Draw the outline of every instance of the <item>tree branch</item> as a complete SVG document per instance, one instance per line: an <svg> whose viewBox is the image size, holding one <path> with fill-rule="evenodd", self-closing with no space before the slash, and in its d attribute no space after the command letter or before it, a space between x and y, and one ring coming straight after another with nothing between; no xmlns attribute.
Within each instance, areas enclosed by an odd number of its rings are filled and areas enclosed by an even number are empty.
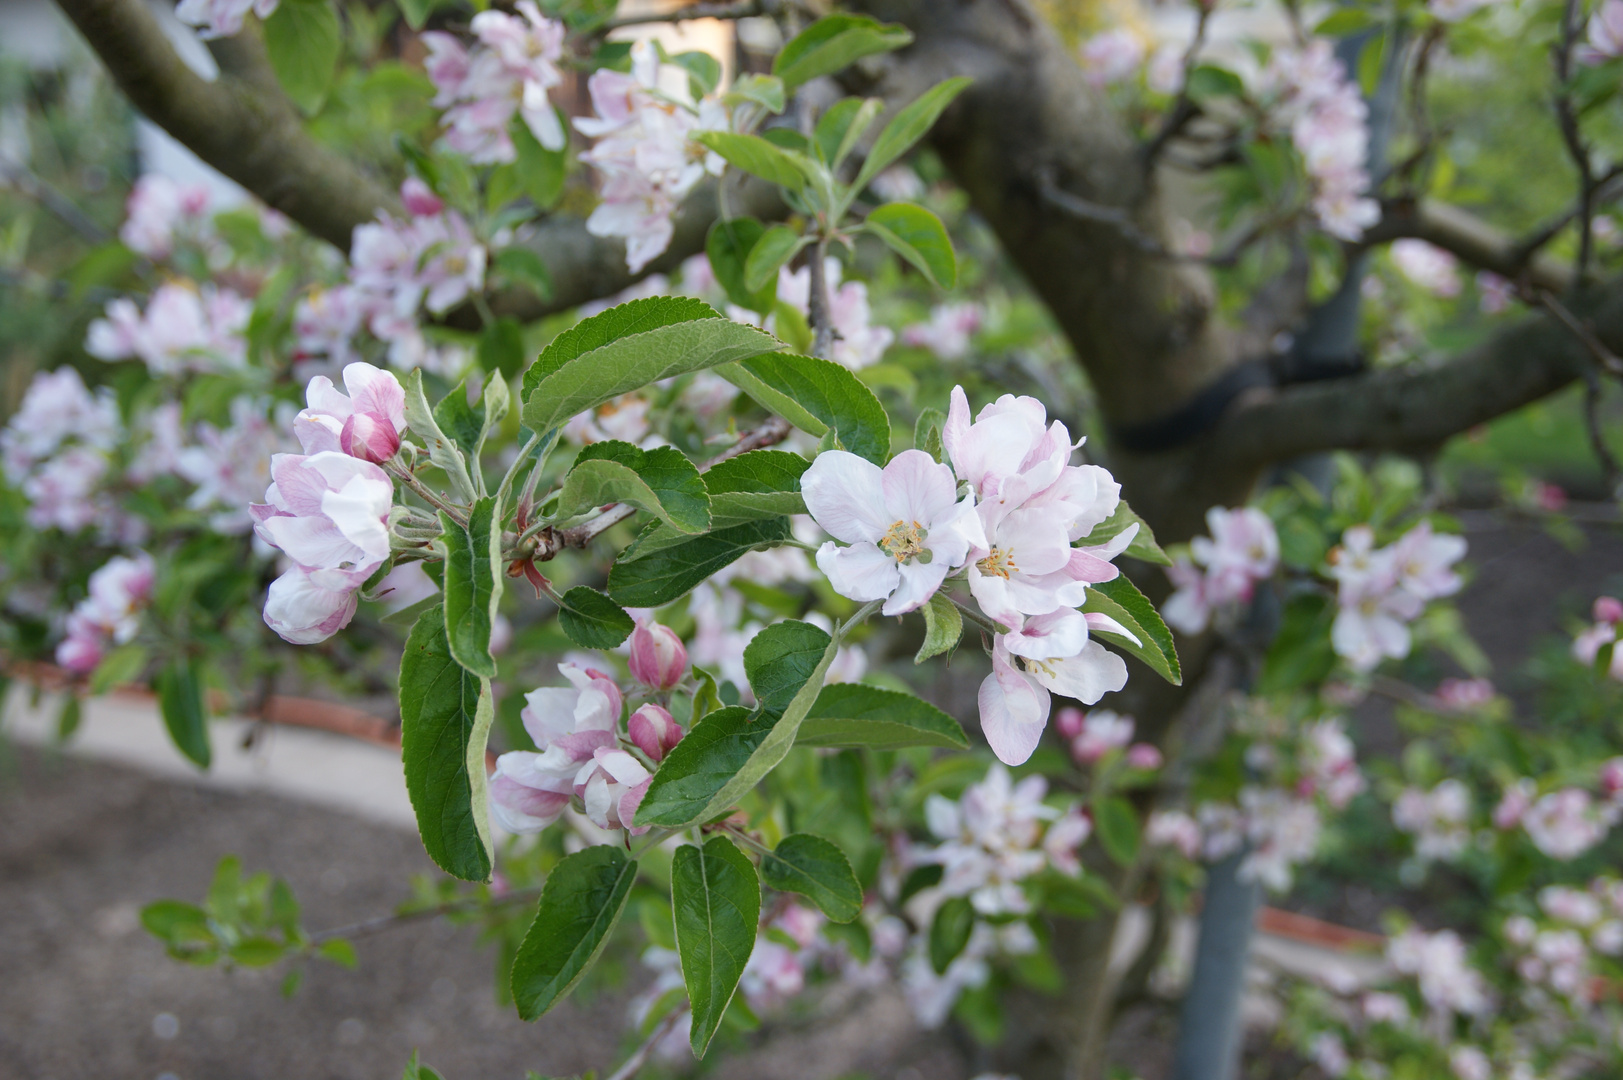
<svg viewBox="0 0 1623 1080"><path fill-rule="evenodd" d="M1401 238L1419 238L1453 254L1465 263L1513 281L1525 278L1535 288L1563 294L1575 282L1573 271L1562 262L1538 251L1542 244L1527 245L1463 209L1434 199L1390 201L1383 206L1383 219L1366 232L1361 243L1365 249Z"/></svg>
<svg viewBox="0 0 1623 1080"><path fill-rule="evenodd" d="M1551 315L1522 318L1464 355L1435 366L1386 369L1359 378L1306 385L1240 405L1220 423L1213 436L1213 456L1227 462L1265 463L1333 449L1411 450L1435 446L1451 436L1551 394L1583 376L1593 361L1589 344ZM1574 319L1586 324L1595 341L1614 354L1623 350L1623 282L1613 280L1604 291L1594 291L1570 303Z"/></svg>
<svg viewBox="0 0 1623 1080"><path fill-rule="evenodd" d="M312 138L305 130L300 115L278 88L266 86L262 78L247 79L224 73L213 84L192 71L177 54L151 11L139 0L58 0L60 6L102 60L116 83L138 109L210 164L315 234L347 252L352 229L390 202L387 192L356 165ZM248 60L250 50L263 47L250 36L220 48L236 59Z"/></svg>

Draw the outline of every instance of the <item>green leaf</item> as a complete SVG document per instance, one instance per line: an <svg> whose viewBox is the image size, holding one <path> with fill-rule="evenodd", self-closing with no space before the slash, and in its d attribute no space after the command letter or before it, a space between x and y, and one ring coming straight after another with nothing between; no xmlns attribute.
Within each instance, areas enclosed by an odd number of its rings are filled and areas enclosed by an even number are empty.
<svg viewBox="0 0 1623 1080"><path fill-rule="evenodd" d="M845 98L826 111L815 126L814 139L818 153L831 168L837 169L883 109L885 103L880 99Z"/></svg>
<svg viewBox="0 0 1623 1080"><path fill-rule="evenodd" d="M453 441L470 462L478 462L489 433L506 415L509 405L509 391L503 377L493 373L486 381L477 403L469 403L466 381L461 382L436 405L434 412L435 419L442 432ZM491 327L491 331L500 331L501 322ZM482 357L485 338L481 338L480 348ZM507 320L516 330L517 324Z"/></svg>
<svg viewBox="0 0 1623 1080"><path fill-rule="evenodd" d="M253 937L239 942L230 948L228 954L232 962L244 967L264 967L279 962L288 953L288 946L271 938Z"/></svg>
<svg viewBox="0 0 1623 1080"><path fill-rule="evenodd" d="M714 795L743 769L772 729L775 717L761 717L743 706L728 706L705 714L672 749L661 764L635 816L635 823L680 826L705 819Z"/></svg>
<svg viewBox="0 0 1623 1080"><path fill-rule="evenodd" d="M802 514L806 512L799 479L811 463L797 454L785 451L762 449L748 452L713 465L702 476L710 496L713 526L719 527L781 515Z"/></svg>
<svg viewBox="0 0 1623 1080"><path fill-rule="evenodd" d="M908 874L902 883L897 900L897 905L903 905L916 894L941 883L944 877L944 867L939 864L932 863L918 866Z"/></svg>
<svg viewBox="0 0 1623 1080"><path fill-rule="evenodd" d="M955 649L962 636L963 624L961 613L944 592L938 590L922 608L926 626L925 638L914 658L916 664Z"/></svg>
<svg viewBox="0 0 1623 1080"><path fill-rule="evenodd" d="M625 641L634 628L634 622L629 614L603 594L585 586L576 586L560 596L559 625L573 643L582 648L604 650L615 648Z"/></svg>
<svg viewBox="0 0 1623 1080"><path fill-rule="evenodd" d="M1341 37L1350 35L1374 25L1377 21L1375 13L1367 9L1356 7L1341 7L1334 10L1317 24L1312 31L1315 36L1326 37Z"/></svg>
<svg viewBox="0 0 1623 1080"><path fill-rule="evenodd" d="M761 897L756 871L748 858L725 836L715 836L701 848L687 844L676 851L672 866L671 887L676 943L692 1013L690 1042L695 1056L701 1058L728 1008L757 937Z"/></svg>
<svg viewBox="0 0 1623 1080"><path fill-rule="evenodd" d="M717 280L733 303L764 315L771 312L776 299L777 282L775 278L753 291L745 287L745 265L750 254L766 230L762 223L754 218L745 217L715 221L707 234L706 253Z"/></svg>
<svg viewBox="0 0 1623 1080"><path fill-rule="evenodd" d="M722 76L722 67L720 61L708 53L701 51L686 51L668 57L668 62L684 69L689 75L693 99L698 100L712 93L719 84Z"/></svg>
<svg viewBox="0 0 1623 1080"><path fill-rule="evenodd" d="M796 193L804 188L807 178L802 164L796 160L794 152L784 150L759 136L721 131L703 131L693 133L690 138L718 154L730 164L750 174Z"/></svg>
<svg viewBox="0 0 1623 1080"><path fill-rule="evenodd" d="M208 768L212 759L207 730L207 721L198 662L194 659L180 659L171 662L160 670L155 688L158 695L160 710L172 741L185 756L201 768Z"/></svg>
<svg viewBox="0 0 1623 1080"><path fill-rule="evenodd" d="M511 989L520 1017L527 1021L537 1019L569 994L603 950L627 904L639 865L615 845L596 845L564 857L547 876L535 919L520 945L512 967Z"/></svg>
<svg viewBox="0 0 1623 1080"><path fill-rule="evenodd" d="M525 374L523 420L530 431L548 431L585 410L659 380L776 351L783 346L765 332L727 320L701 301L689 298L655 297L631 301L580 322L554 339Z"/></svg>
<svg viewBox="0 0 1623 1080"><path fill-rule="evenodd" d="M526 285L542 300L550 300L553 295L552 282L544 260L535 252L527 248L514 246L501 249L495 254L494 263L495 269L514 283ZM504 316L498 319L498 324L506 322L517 322ZM504 369L504 375L511 377L518 372L507 373Z"/></svg>
<svg viewBox="0 0 1623 1080"><path fill-rule="evenodd" d="M335 938L324 942L316 951L316 956L351 970L355 969L358 964L358 958L353 944L347 940L340 938Z"/></svg>
<svg viewBox="0 0 1623 1080"><path fill-rule="evenodd" d="M452 658L442 611L437 606L424 612L411 632L402 657L399 681L402 752L408 791L426 851L438 866L453 876L470 881L489 880L493 857L488 811L485 748L494 712L489 682L468 672Z"/></svg>
<svg viewBox="0 0 1623 1080"><path fill-rule="evenodd" d="M1287 603L1276 635L1267 653L1255 687L1257 694L1277 694L1322 681L1334 668L1336 660L1330 636L1336 608L1329 598L1315 591L1297 596Z"/></svg>
<svg viewBox="0 0 1623 1080"><path fill-rule="evenodd" d="M455 5L458 0L397 0L397 4L409 27L414 31L422 29L428 18L434 11Z"/></svg>
<svg viewBox="0 0 1623 1080"><path fill-rule="evenodd" d="M91 695L100 695L114 688L134 683L144 670L149 656L148 648L138 642L130 642L112 650L104 656L92 674L88 685Z"/></svg>
<svg viewBox="0 0 1623 1080"><path fill-rule="evenodd" d="M1199 104L1219 98L1244 97L1245 87L1243 80L1233 72L1225 68L1207 64L1200 64L1190 74L1187 85L1187 92L1191 100Z"/></svg>
<svg viewBox="0 0 1623 1080"><path fill-rule="evenodd" d="M775 225L765 231L751 249L745 263L744 276L744 287L751 294L761 293L768 284L777 280L779 270L811 242L811 237L802 235L796 230L784 225Z"/></svg>
<svg viewBox="0 0 1623 1080"><path fill-rule="evenodd" d="M490 652L490 638L497 616L504 583L501 559L501 533L498 500L488 496L475 502L469 512L469 524L464 528L442 511L439 515L443 535L434 543L444 560L444 613L450 651L458 663L474 675L491 678L497 674L497 664Z"/></svg>
<svg viewBox="0 0 1623 1080"><path fill-rule="evenodd" d="M82 702L77 694L70 691L64 694L56 725L56 738L59 743L66 743L76 732L82 723Z"/></svg>
<svg viewBox="0 0 1623 1080"><path fill-rule="evenodd" d="M976 917L974 909L967 897L948 898L938 909L929 931L928 948L931 965L937 974L944 974L952 962L965 948L973 931Z"/></svg>
<svg viewBox="0 0 1623 1080"><path fill-rule="evenodd" d="M832 361L789 354L773 354L722 366L716 371L764 407L818 439L833 429L844 449L882 466L889 460L890 423L884 409L872 392L852 371Z"/></svg>
<svg viewBox="0 0 1623 1080"><path fill-rule="evenodd" d="M539 210L549 210L556 204L562 193L567 175L567 146L556 151L547 149L536 138L522 118L515 117L508 128L516 153L515 165L525 193Z"/></svg>
<svg viewBox="0 0 1623 1080"><path fill-rule="evenodd" d="M743 657L745 670L762 712L782 713L822 665L821 661L833 644L830 635L819 627L801 621L787 621L766 627L745 646Z"/></svg>
<svg viewBox="0 0 1623 1080"><path fill-rule="evenodd" d="M1112 516L1104 522L1095 526L1083 540L1085 546L1093 547L1105 544L1134 524L1139 526L1137 533L1124 551L1124 555L1157 565L1170 566L1172 561L1158 544L1148 524L1131 509L1125 501L1121 501Z"/></svg>
<svg viewBox="0 0 1623 1080"><path fill-rule="evenodd" d="M634 545L611 568L608 579L608 593L615 602L627 607L660 607L684 596L700 583L751 550L780 545L791 538L789 519L780 517L746 523L690 538L678 538L672 543L644 548Z"/></svg>
<svg viewBox="0 0 1623 1080"><path fill-rule="evenodd" d="M869 17L841 13L822 17L784 45L774 60L772 71L790 91L812 79L839 71L862 57L905 47L914 39L912 33L899 25L881 23Z"/></svg>
<svg viewBox="0 0 1623 1080"><path fill-rule="evenodd" d="M939 409L928 407L921 411L915 423L913 447L928 453L938 462L942 461L944 454L943 432L946 416Z"/></svg>
<svg viewBox="0 0 1623 1080"><path fill-rule="evenodd" d="M852 189L859 192L878 174L909 151L930 129L943 111L972 82L969 78L955 77L939 83L897 112L881 132L857 177Z"/></svg>
<svg viewBox="0 0 1623 1080"><path fill-rule="evenodd" d="M495 380L500 381L516 377L523 368L525 357L523 329L517 320L507 317L500 317L484 329L479 338L476 347L476 358L479 366ZM534 258L533 253L523 252L522 254ZM515 252L519 249L508 249Z"/></svg>
<svg viewBox="0 0 1623 1080"><path fill-rule="evenodd" d="M837 923L849 923L860 915L863 904L862 889L844 853L831 841L812 834L794 833L781 840L771 855L761 858L761 876L767 886L781 892L793 892L807 897L831 920Z"/></svg>
<svg viewBox="0 0 1623 1080"><path fill-rule="evenodd" d="M214 940L207 913L197 905L169 899L152 902L141 909L140 920L147 932L169 945L210 942Z"/></svg>
<svg viewBox="0 0 1623 1080"><path fill-rule="evenodd" d="M413 436L427 449L430 461L444 471L458 497L470 503L479 496L465 458L455 442L440 427L433 411L429 406L423 386L423 375L421 369L414 369L403 382L405 397L404 409L408 427Z"/></svg>
<svg viewBox="0 0 1623 1080"><path fill-rule="evenodd" d="M343 47L343 32L337 12L327 0L283 0L263 23L265 49L272 68L287 95L301 111L310 116L320 112L332 86Z"/></svg>
<svg viewBox="0 0 1623 1080"><path fill-rule="evenodd" d="M782 80L774 76L755 73L745 73L736 77L728 93L723 99L724 103L731 105L750 103L758 105L775 115L783 112L786 103L785 90Z"/></svg>
<svg viewBox="0 0 1623 1080"><path fill-rule="evenodd" d="M1096 800L1094 804L1095 823L1100 840L1106 851L1119 865L1128 866L1137 855L1140 839L1139 821L1132 804L1122 796L1112 795Z"/></svg>
<svg viewBox="0 0 1623 1080"><path fill-rule="evenodd" d="M929 210L911 203L890 203L875 209L867 218L864 226L897 254L923 273L930 282L943 289L953 288L957 279L957 263L950 238L940 219Z"/></svg>
<svg viewBox="0 0 1623 1080"><path fill-rule="evenodd" d="M1100 613L1114 618L1140 640L1136 643L1114 632L1098 630L1090 632L1141 660L1169 683L1181 686L1182 679L1181 668L1171 634L1152 605L1124 574L1111 581L1089 587L1081 610L1087 613Z"/></svg>
<svg viewBox="0 0 1623 1080"><path fill-rule="evenodd" d="M580 452L561 489L557 512L560 518L570 517L602 505L621 501L653 514L664 524L689 535L709 531L711 524L709 492L696 467L678 450L672 447L660 447L647 451L625 441L607 440L591 444Z"/></svg>
<svg viewBox="0 0 1623 1080"><path fill-rule="evenodd" d="M958 722L941 710L911 694L859 684L841 683L824 686L800 727L796 743L803 746L893 749L922 746L967 749L969 744Z"/></svg>

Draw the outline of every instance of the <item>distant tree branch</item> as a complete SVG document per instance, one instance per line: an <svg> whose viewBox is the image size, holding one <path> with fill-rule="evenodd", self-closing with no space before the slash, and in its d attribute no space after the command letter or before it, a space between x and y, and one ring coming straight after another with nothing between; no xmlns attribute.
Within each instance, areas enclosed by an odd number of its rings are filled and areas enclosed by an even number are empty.
<svg viewBox="0 0 1623 1080"><path fill-rule="evenodd" d="M1459 207L1432 199L1390 201L1383 206L1383 219L1364 234L1363 245L1369 247L1403 238L1419 238L1451 253L1469 265L1514 281L1524 279L1536 288L1563 294L1575 281L1569 266L1541 252L1544 241L1533 244L1517 239Z"/></svg>
<svg viewBox="0 0 1623 1080"><path fill-rule="evenodd" d="M1582 334L1552 315L1529 316L1515 322L1472 350L1440 364L1385 369L1355 378L1304 385L1242 403L1227 415L1214 432L1214 456L1226 462L1266 463L1333 449L1416 450L1435 446L1454 435L1551 394L1585 376L1595 362L1593 349L1599 347L1613 354L1623 350L1623 282L1612 281L1605 290L1592 291L1563 307Z"/></svg>
<svg viewBox="0 0 1623 1080"><path fill-rule="evenodd" d="M347 252L352 229L391 201L386 190L353 163L309 136L296 109L271 79L268 86L251 52L263 49L257 37L248 36L217 47L216 52L255 72L247 78L226 71L212 84L190 69L174 49L151 10L140 0L59 0L59 4L106 66L118 86L140 111L222 172L318 236Z"/></svg>

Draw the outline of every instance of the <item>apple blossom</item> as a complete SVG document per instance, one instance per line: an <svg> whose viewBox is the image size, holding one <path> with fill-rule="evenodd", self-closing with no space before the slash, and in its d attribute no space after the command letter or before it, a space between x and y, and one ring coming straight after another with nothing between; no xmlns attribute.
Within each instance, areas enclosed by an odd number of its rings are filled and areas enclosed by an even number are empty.
<svg viewBox="0 0 1623 1080"><path fill-rule="evenodd" d="M1164 758L1160 750L1152 744L1140 742L1128 747L1124 759L1128 766L1137 769L1151 771L1161 768L1164 763Z"/></svg>
<svg viewBox="0 0 1623 1080"><path fill-rule="evenodd" d="M1127 28L1114 28L1095 35L1084 42L1081 48L1081 57L1086 79L1096 89L1126 81L1137 73L1145 58L1145 46L1137 34Z"/></svg>
<svg viewBox="0 0 1623 1080"><path fill-rule="evenodd" d="M683 729L664 707L650 703L642 706L631 714L628 723L628 737L648 758L657 763L680 741L684 734Z"/></svg>
<svg viewBox="0 0 1623 1080"><path fill-rule="evenodd" d="M943 360L959 360L969 354L972 336L980 329L985 317L984 307L977 303L954 303L937 305L931 309L929 321L910 325L903 330L902 339L905 344L928 349Z"/></svg>
<svg viewBox="0 0 1623 1080"><path fill-rule="evenodd" d="M306 391L307 407L296 416L293 428L306 454L336 451L377 464L390 460L399 449L401 433L405 430L405 392L394 375L363 362L352 363L342 369L346 393L338 391L327 376L311 378Z"/></svg>
<svg viewBox="0 0 1623 1080"><path fill-rule="evenodd" d="M469 24L479 43L470 50L450 34L434 31L421 35L430 52L425 66L437 92L433 104L447 110L443 116L446 146L478 164L513 162L517 155L508 130L516 113L540 144L551 151L563 150L566 136L548 92L563 81L558 65L562 58L565 33L563 23L543 17L532 0L519 0L515 7L521 17L494 10L478 12Z"/></svg>
<svg viewBox="0 0 1623 1080"><path fill-rule="evenodd" d="M182 184L162 174L148 172L137 179L126 202L126 218L119 231L120 240L133 251L150 259L164 259L172 253L177 235L200 237L206 224L210 198L209 188L202 184Z"/></svg>
<svg viewBox="0 0 1623 1080"><path fill-rule="evenodd" d="M883 615L898 615L918 608L932 596L949 573L962 566L981 533L972 495L958 501L953 471L917 449L900 453L883 469L848 451L830 451L819 455L802 476L801 485L808 511L821 527L847 547L828 540L817 552L817 563L837 592L857 601L884 600Z"/></svg>
<svg viewBox="0 0 1623 1080"><path fill-rule="evenodd" d="M825 259L825 285L829 299L829 319L835 338L828 358L852 370L860 370L878 361L895 340L895 333L887 327L874 324L866 284L859 281L843 281L843 268L838 259L831 256ZM779 270L777 297L778 301L809 317L810 267L804 266L792 271L785 267ZM770 331L776 331L776 316L770 316L763 322L756 313L728 304L729 318L752 325L762 325Z"/></svg>
<svg viewBox="0 0 1623 1080"><path fill-rule="evenodd" d="M1030 776L1014 784L1004 766L995 763L980 782L970 785L956 803L936 794L928 797L925 808L927 825L941 844L914 852L916 863L941 865L944 873L939 885L918 894L908 905L925 924L941 901L950 897L967 897L982 915L1024 914L1031 905L1020 883L1057 859L1065 873L1075 864L1075 851L1092 829L1080 815L1063 817L1042 801L1048 784L1042 776ZM1046 830L1060 829L1051 846L1042 844Z"/></svg>
<svg viewBox="0 0 1623 1080"><path fill-rule="evenodd" d="M92 393L85 386L78 372L67 366L53 372L36 372L15 412L0 433L0 459L10 482L20 484L28 473L71 441L100 451L111 450L123 433L117 402L105 387Z"/></svg>
<svg viewBox="0 0 1623 1080"><path fill-rule="evenodd" d="M1181 810L1155 810L1147 821L1144 834L1145 842L1153 846L1170 846L1175 848L1186 858L1194 859L1199 854L1201 845L1201 828L1194 818Z"/></svg>
<svg viewBox="0 0 1623 1080"><path fill-rule="evenodd" d="M1275 120L1289 130L1313 187L1311 205L1323 229L1339 239L1354 241L1380 217L1379 205L1367 195L1370 185L1366 164L1368 141L1368 108L1327 39L1313 39L1304 49L1277 48L1263 77L1264 88L1278 95Z"/></svg>
<svg viewBox="0 0 1623 1080"><path fill-rule="evenodd" d="M242 396L231 401L230 422L222 428L203 421L194 426L194 443L181 449L174 464L176 473L196 486L186 502L190 509L209 512L209 527L224 534L241 534L250 531L255 520L248 506L264 490L271 479L271 468L275 455L292 448L287 432L293 425L293 409L289 403L279 402L272 406L264 399Z"/></svg>
<svg viewBox="0 0 1623 1080"><path fill-rule="evenodd" d="M1509 308L1516 295L1514 283L1490 272L1483 271L1476 274L1475 281L1479 296L1479 308L1485 315L1501 314Z"/></svg>
<svg viewBox="0 0 1623 1080"><path fill-rule="evenodd" d="M294 309L293 329L300 358L324 357L332 364L344 364L357 358L352 340L368 320L367 299L361 291L349 285L313 289L299 300Z"/></svg>
<svg viewBox="0 0 1623 1080"><path fill-rule="evenodd" d="M1240 791L1240 810L1250 848L1241 862L1237 875L1242 881L1255 881L1274 891L1282 892L1289 888L1294 866L1310 859L1317 851L1322 828L1321 816L1314 804L1276 789L1248 786Z"/></svg>
<svg viewBox="0 0 1623 1080"><path fill-rule="evenodd" d="M207 285L200 289L172 281L156 288L143 314L130 299L121 297L108 303L105 317L90 323L84 348L94 356L110 361L139 357L155 376L242 368L246 362L246 342L244 336L253 305L232 291Z"/></svg>
<svg viewBox="0 0 1623 1080"><path fill-rule="evenodd" d="M1434 696L1441 707L1452 712L1470 712L1480 709L1495 699L1496 691L1492 682L1486 678L1465 679L1447 678L1440 682Z"/></svg>
<svg viewBox="0 0 1623 1080"><path fill-rule="evenodd" d="M1606 669L1611 678L1623 681L1623 648L1616 647L1619 626L1623 623L1623 603L1612 597L1602 596L1595 600L1592 610L1593 623L1577 635L1571 647L1572 656L1583 664L1594 665L1604 649L1610 647L1612 652Z"/></svg>
<svg viewBox="0 0 1623 1080"><path fill-rule="evenodd" d="M651 783L652 775L633 755L615 746L600 746L593 750L591 759L582 765L574 780L574 792L582 801L586 815L595 824L604 829L627 829L633 836L647 832L648 826L632 827L631 821Z"/></svg>
<svg viewBox="0 0 1623 1080"><path fill-rule="evenodd" d="M1434 1011L1472 1016L1486 1013L1491 1004L1487 986L1481 975L1469 966L1466 947L1455 931L1444 930L1431 935L1412 927L1388 939L1387 960L1398 973L1417 977L1422 998Z"/></svg>
<svg viewBox="0 0 1623 1080"><path fill-rule="evenodd" d="M67 634L56 650L57 663L72 673L84 675L96 667L109 645L123 645L134 639L140 627L140 614L150 600L154 582L154 565L151 556L141 550L133 556L114 556L89 576L87 597L75 606L67 621Z"/></svg>
<svg viewBox="0 0 1623 1080"><path fill-rule="evenodd" d="M181 0L175 7L175 15L181 22L200 27L198 37L209 39L235 35L242 29L246 16L251 12L261 19L268 19L278 6L280 0Z"/></svg>
<svg viewBox="0 0 1623 1080"><path fill-rule="evenodd" d="M1450 1068L1459 1080L1491 1080L1493 1068L1489 1058L1479 1049L1473 1046L1458 1046L1450 1054ZM1434 0L1434 6L1442 5Z"/></svg>
<svg viewBox="0 0 1623 1080"><path fill-rule="evenodd" d="M1328 1077L1338 1078L1346 1075L1351 1065L1351 1061L1344 1041L1340 1036L1330 1032L1321 1032L1315 1037L1311 1049L1311 1055L1315 1063Z"/></svg>
<svg viewBox="0 0 1623 1080"><path fill-rule="evenodd" d="M1595 65L1623 56L1623 0L1604 0L1593 12L1588 20L1586 42L1577 49L1577 56L1581 63Z"/></svg>
<svg viewBox="0 0 1623 1080"><path fill-rule="evenodd" d="M592 409L578 414L565 423L562 432L562 439L583 446L602 441L617 440L640 444L648 437L651 429L647 417L652 404L640 393L628 393L603 403Z"/></svg>
<svg viewBox="0 0 1623 1080"><path fill-rule="evenodd" d="M1132 717L1119 715L1108 709L1095 709L1086 714L1082 721L1081 729L1071 742L1071 753L1074 759L1083 764L1094 764L1107 753L1126 747L1131 741L1135 725Z"/></svg>
<svg viewBox="0 0 1623 1080"><path fill-rule="evenodd" d="M1210 535L1194 538L1187 558L1179 556L1167 572L1177 589L1162 610L1167 623L1186 633L1199 633L1206 628L1214 611L1249 602L1257 582L1271 577L1277 567L1279 552L1277 534L1271 519L1259 509L1249 507L1232 510L1212 506L1205 515Z"/></svg>
<svg viewBox="0 0 1623 1080"><path fill-rule="evenodd" d="M525 695L526 705L520 714L521 722L540 752L514 751L499 756L490 787L491 814L507 831L519 833L540 831L558 818L574 796L592 787L595 808L606 823L612 810L618 816L618 799L626 794L621 778L635 774L618 756L601 763L596 755L599 750L616 750L616 731L622 706L621 692L612 679L600 672L565 661L558 668L571 686L539 688Z"/></svg>
<svg viewBox="0 0 1623 1080"><path fill-rule="evenodd" d="M1471 801L1469 789L1459 780L1450 778L1442 781L1428 792L1413 787L1404 789L1395 803L1392 812L1393 821L1399 829L1414 835L1416 856L1423 861L1456 859L1465 851L1470 839L1469 824Z"/></svg>
<svg viewBox="0 0 1623 1080"><path fill-rule="evenodd" d="M1511 829L1520 824L1527 811L1531 806L1537 793L1536 786L1532 780L1523 777L1507 787L1492 814L1491 820L1495 827L1502 830Z"/></svg>
<svg viewBox="0 0 1623 1080"><path fill-rule="evenodd" d="M1428 293L1444 298L1456 298L1461 290L1457 257L1423 240L1406 238L1394 241L1388 249L1393 262L1405 278Z"/></svg>
<svg viewBox="0 0 1623 1080"><path fill-rule="evenodd" d="M1534 844L1545 854L1560 861L1570 861L1599 844L1617 819L1619 810L1607 804L1597 805L1589 792L1576 788L1563 788L1538 798L1521 817L1521 824Z"/></svg>

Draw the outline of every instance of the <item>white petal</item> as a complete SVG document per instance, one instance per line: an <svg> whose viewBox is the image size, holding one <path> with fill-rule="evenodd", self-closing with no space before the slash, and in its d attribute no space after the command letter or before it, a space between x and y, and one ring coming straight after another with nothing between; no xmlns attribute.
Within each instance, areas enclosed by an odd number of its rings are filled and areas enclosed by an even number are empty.
<svg viewBox="0 0 1623 1080"><path fill-rule="evenodd" d="M1048 692L994 652L994 672L983 681L978 696L982 728L989 745L999 760L1011 765L1023 764L1034 751L1046 726L1051 702Z"/></svg>
<svg viewBox="0 0 1623 1080"><path fill-rule="evenodd" d="M898 567L900 580L899 585L881 610L885 616L899 615L916 609L921 606L939 589L950 569L944 561L934 561L928 564L913 561Z"/></svg>
<svg viewBox="0 0 1623 1080"><path fill-rule="evenodd" d="M1127 669L1123 659L1091 639L1078 656L1072 658L1040 662L1031 672L1038 682L1055 692L1090 705L1096 703L1105 693L1119 691L1127 682Z"/></svg>
<svg viewBox="0 0 1623 1080"><path fill-rule="evenodd" d="M818 456L802 476L801 488L809 513L826 532L845 543L878 542L896 519L884 517L884 492L880 468L854 454L843 451L828 451Z"/></svg>
<svg viewBox="0 0 1623 1080"><path fill-rule="evenodd" d="M829 540L817 552L817 565L828 578L835 591L848 598L863 602L888 598L897 588L900 578L896 561L872 543L860 543L842 549Z"/></svg>
<svg viewBox="0 0 1623 1080"><path fill-rule="evenodd" d="M937 462L927 453L917 449L902 451L881 472L885 515L892 521L899 520L928 527L952 514L956 501L956 485L951 469Z"/></svg>

